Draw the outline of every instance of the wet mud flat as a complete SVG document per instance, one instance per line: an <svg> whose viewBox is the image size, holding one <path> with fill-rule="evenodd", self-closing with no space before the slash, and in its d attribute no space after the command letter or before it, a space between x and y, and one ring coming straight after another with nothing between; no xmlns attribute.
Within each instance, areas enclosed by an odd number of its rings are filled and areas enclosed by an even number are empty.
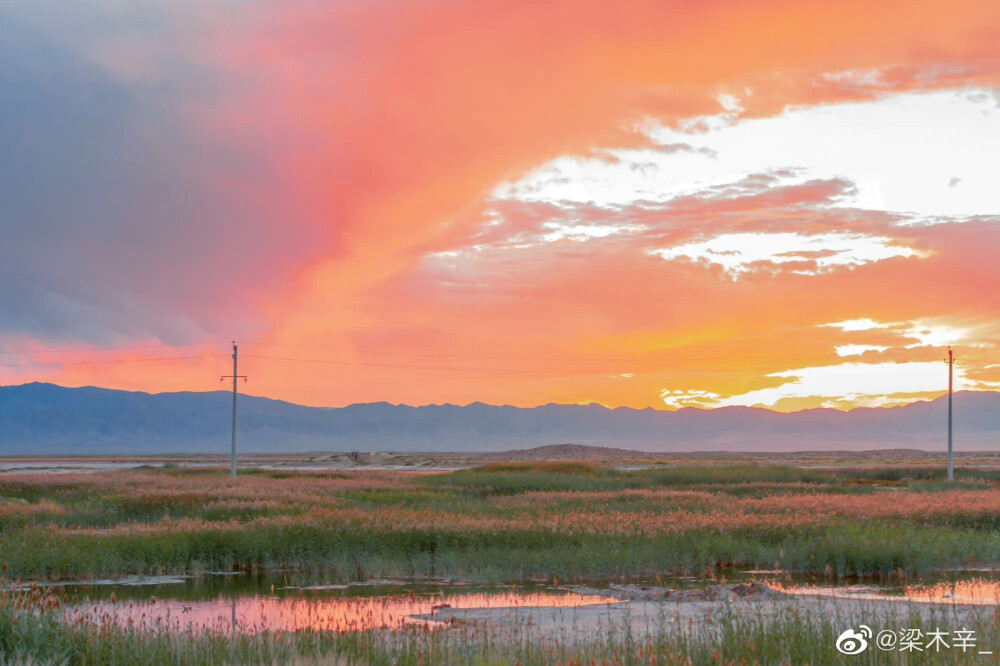
<svg viewBox="0 0 1000 666"><path fill-rule="evenodd" d="M969 572L945 580L900 584L820 584L793 579L761 578L759 572L743 572L744 578L729 584L685 576L664 580L665 586L630 583L596 583L568 586L537 582L486 585L452 579L381 579L344 583L295 574L254 576L221 572L194 577L132 577L63 583L40 583L68 595L64 618L69 622L153 632L210 630L249 636L264 631L395 631L416 625L434 631L456 631L585 643L607 635L654 636L676 631L693 639L714 639L727 623L748 622L764 626L781 621L829 622L838 627L938 627L995 626L1000 610L1000 579L992 572Z"/></svg>
<svg viewBox="0 0 1000 666"><path fill-rule="evenodd" d="M723 623L738 620L765 624L791 619L830 621L847 629L866 624L876 627L897 627L912 626L961 628L1000 618L999 601L988 597L951 599L933 594L905 596L882 593L874 586L801 587L788 591L761 581L728 585L712 585L694 589L678 589L630 585L572 588L574 592L591 598L603 596L616 599L617 603L557 607L479 608L449 608L413 618L458 626L474 626L481 630L506 633L525 632L541 638L565 641L588 641L597 636L624 631L638 638L675 630L697 639L710 639L719 633Z"/></svg>

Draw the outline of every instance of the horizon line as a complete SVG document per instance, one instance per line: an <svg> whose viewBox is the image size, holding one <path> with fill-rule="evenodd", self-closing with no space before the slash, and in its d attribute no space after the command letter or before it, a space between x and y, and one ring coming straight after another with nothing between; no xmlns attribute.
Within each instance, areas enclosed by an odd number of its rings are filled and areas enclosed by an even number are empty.
<svg viewBox="0 0 1000 666"><path fill-rule="evenodd" d="M428 407L456 407L463 408L478 405L497 408L530 409L553 406L570 407L599 407L610 411L622 409L636 411L650 411L668 413L675 413L687 410L710 411L729 409L745 409L770 412L777 414L793 414L807 412L824 411L847 413L859 410L884 410L901 408L920 403L932 403L947 396L949 392L945 388L938 396L931 398L918 398L906 403L882 406L855 406L848 409L838 409L830 407L812 407L795 410L783 411L764 406L728 405L713 407L686 406L677 409L659 408L651 406L643 407L633 407L625 405L611 406L599 402L573 403L548 402L525 407L507 404L492 404L477 400L465 404L451 403L430 403L415 405L380 400L367 402L355 402L339 406L302 404L283 399L245 393L239 393L244 397L274 401L311 409L345 409L350 407L383 404L395 407L405 407L413 409ZM227 390L195 391L197 390L152 392L146 391L112 388L94 385L68 386L51 382L33 381L20 384L0 384L0 389L9 388L17 388L34 385L51 386L68 390L91 389L155 396L191 393L196 394L231 393ZM953 395L973 393L990 393L1000 395L1000 390L976 389L964 389L953 392Z"/></svg>

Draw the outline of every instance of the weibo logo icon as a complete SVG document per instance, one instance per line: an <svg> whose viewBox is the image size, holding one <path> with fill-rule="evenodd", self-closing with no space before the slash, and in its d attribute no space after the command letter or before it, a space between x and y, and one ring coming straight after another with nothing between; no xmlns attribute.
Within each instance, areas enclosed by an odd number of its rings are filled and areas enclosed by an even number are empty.
<svg viewBox="0 0 1000 666"><path fill-rule="evenodd" d="M837 639L835 645L836 649L843 654L848 655L856 655L865 651L868 646L868 640L872 635L871 629L865 625L860 625L857 632L852 629L845 630Z"/></svg>

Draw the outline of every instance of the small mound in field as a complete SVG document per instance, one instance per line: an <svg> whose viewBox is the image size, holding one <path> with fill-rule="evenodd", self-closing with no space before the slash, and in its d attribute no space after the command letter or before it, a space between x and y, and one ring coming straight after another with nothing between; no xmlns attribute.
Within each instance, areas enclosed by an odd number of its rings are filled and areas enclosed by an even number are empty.
<svg viewBox="0 0 1000 666"><path fill-rule="evenodd" d="M537 462L502 462L490 463L472 468L473 472L494 473L535 473L558 474L581 476L592 476L601 471L602 467L593 463L577 462L543 461Z"/></svg>
<svg viewBox="0 0 1000 666"><path fill-rule="evenodd" d="M762 582L755 581L746 583L723 585L713 585L698 589L676 590L662 587L612 584L606 589L598 589L587 587L572 587L573 591L583 595L596 595L612 597L624 601L665 601L683 603L690 602L752 600L771 600L785 598L785 594Z"/></svg>
<svg viewBox="0 0 1000 666"><path fill-rule="evenodd" d="M512 461L543 460L598 460L602 461L631 460L656 458L658 454L626 449L576 444L561 444L557 445L548 445L526 449L484 454L478 457L484 460L508 460Z"/></svg>

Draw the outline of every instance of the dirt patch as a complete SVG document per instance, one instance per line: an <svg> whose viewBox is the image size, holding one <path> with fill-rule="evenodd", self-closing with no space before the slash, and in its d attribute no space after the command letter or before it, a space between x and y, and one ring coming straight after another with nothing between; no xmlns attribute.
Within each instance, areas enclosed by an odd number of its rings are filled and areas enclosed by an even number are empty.
<svg viewBox="0 0 1000 666"><path fill-rule="evenodd" d="M760 581L725 585L714 585L696 589L678 590L662 587L612 584L606 588L593 588L582 586L567 588L579 594L605 596L624 601L676 602L680 603L714 601L759 600L772 600L785 598L786 594Z"/></svg>

